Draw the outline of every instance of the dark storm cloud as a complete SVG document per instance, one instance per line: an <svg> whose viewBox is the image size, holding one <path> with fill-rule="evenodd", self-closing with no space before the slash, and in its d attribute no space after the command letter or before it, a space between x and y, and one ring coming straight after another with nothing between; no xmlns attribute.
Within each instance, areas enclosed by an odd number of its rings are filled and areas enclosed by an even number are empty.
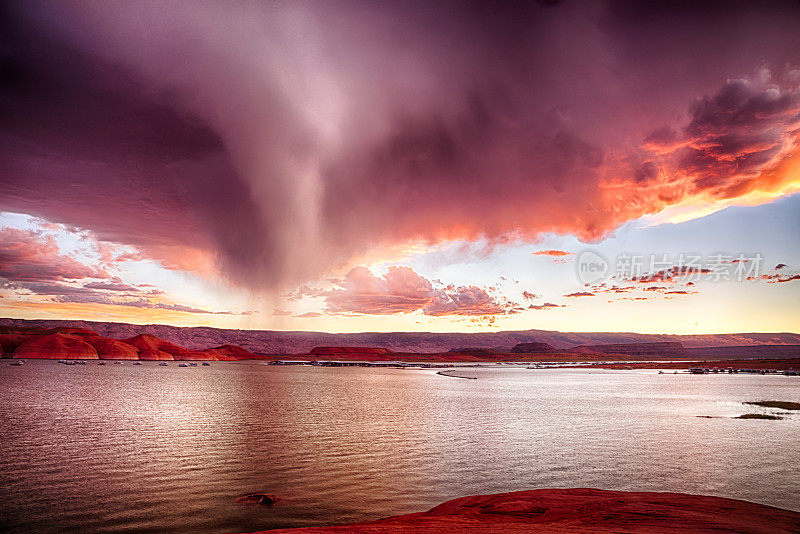
<svg viewBox="0 0 800 534"><path fill-rule="evenodd" d="M635 2L490 3L438 2L385 3L337 2L249 3L119 2L9 3L0 38L0 164L3 168L0 207L91 230L102 240L131 245L170 264L192 268L188 248L206 253L227 277L246 286L272 288L311 277L370 248L422 239L534 237L549 230L595 240L625 221L705 193L728 199L763 187L778 188L788 179L773 168L794 151L798 74L790 69L800 62L800 8L796 2L646 4Z"/></svg>

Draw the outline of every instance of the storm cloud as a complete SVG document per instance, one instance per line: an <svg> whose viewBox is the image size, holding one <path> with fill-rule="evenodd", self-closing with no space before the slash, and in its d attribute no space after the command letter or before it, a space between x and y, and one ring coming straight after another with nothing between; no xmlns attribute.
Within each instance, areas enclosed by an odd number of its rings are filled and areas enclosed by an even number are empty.
<svg viewBox="0 0 800 534"><path fill-rule="evenodd" d="M572 234L586 240L597 240L625 221L703 196L732 199L760 190L776 191L793 180L785 167L797 159L800 44L800 6L795 2L670 3L670 8L634 2L569 2L546 4L315 2L267 3L113 2L9 3L2 18L0 99L4 111L0 118L1 208L91 230L101 240L132 246L168 264L192 270L201 256L237 285L273 290L310 279L369 250L416 240L535 238L544 232ZM473 303L476 309L492 302L473 290L448 301L429 304L432 314ZM417 302L413 291L380 307L402 310Z"/></svg>

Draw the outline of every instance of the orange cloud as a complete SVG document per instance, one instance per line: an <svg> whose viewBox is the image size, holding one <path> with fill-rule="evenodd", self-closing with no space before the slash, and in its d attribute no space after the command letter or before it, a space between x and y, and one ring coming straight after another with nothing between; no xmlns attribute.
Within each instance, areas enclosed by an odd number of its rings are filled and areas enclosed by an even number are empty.
<svg viewBox="0 0 800 534"><path fill-rule="evenodd" d="M533 255L556 256L555 257L569 256L575 253L560 250L548 249L549 250L544 250L532 252Z"/></svg>
<svg viewBox="0 0 800 534"><path fill-rule="evenodd" d="M596 296L595 293L583 291L584 292L574 292L569 294L563 295L566 297L570 297L574 298L579 297L583 297Z"/></svg>

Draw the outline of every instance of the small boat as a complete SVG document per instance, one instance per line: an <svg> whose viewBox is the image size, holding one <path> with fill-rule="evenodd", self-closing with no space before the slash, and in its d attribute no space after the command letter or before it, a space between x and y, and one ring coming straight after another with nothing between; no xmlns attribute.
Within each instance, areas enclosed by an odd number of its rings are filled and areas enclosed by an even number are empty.
<svg viewBox="0 0 800 534"><path fill-rule="evenodd" d="M11 366L21 366L23 365L22 362L15 361L10 363Z"/></svg>
<svg viewBox="0 0 800 534"><path fill-rule="evenodd" d="M187 364L183 363L181 363L177 365L179 366L177 367L188 367Z"/></svg>
<svg viewBox="0 0 800 534"><path fill-rule="evenodd" d="M106 363L107 362L101 361L96 365L106 365Z"/></svg>
<svg viewBox="0 0 800 534"><path fill-rule="evenodd" d="M197 365L197 363L189 363L189 366L194 367L198 366Z"/></svg>
<svg viewBox="0 0 800 534"><path fill-rule="evenodd" d="M122 365L123 362L121 361L115 361L114 364L117 365Z"/></svg>
<svg viewBox="0 0 800 534"><path fill-rule="evenodd" d="M165 362L162 362L157 365L161 366L165 366L169 365Z"/></svg>
<svg viewBox="0 0 800 534"><path fill-rule="evenodd" d="M132 364L135 365L142 365L142 363L138 361L136 361Z"/></svg>
<svg viewBox="0 0 800 534"><path fill-rule="evenodd" d="M206 362L203 362L202 365L205 366L210 366L210 363Z"/></svg>
<svg viewBox="0 0 800 534"><path fill-rule="evenodd" d="M82 360L78 360L74 362L74 363L78 365L86 365L86 361Z"/></svg>

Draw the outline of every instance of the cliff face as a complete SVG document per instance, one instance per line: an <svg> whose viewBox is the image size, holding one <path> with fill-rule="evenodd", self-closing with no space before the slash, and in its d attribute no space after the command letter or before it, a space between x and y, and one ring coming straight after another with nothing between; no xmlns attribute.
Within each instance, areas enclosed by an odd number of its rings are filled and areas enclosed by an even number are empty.
<svg viewBox="0 0 800 534"><path fill-rule="evenodd" d="M85 337L85 341L94 347L101 359L128 360L139 360L138 350L133 346L121 341L102 337L98 335Z"/></svg>
<svg viewBox="0 0 800 534"><path fill-rule="evenodd" d="M139 358L143 360L212 360L216 359L213 355L199 351L189 349L148 334L143 334L124 340L124 342L135 347L139 350Z"/></svg>
<svg viewBox="0 0 800 534"><path fill-rule="evenodd" d="M21 343L14 351L14 358L37 358L60 359L98 359L99 355L95 348L78 336L69 334L56 333L48 335L33 335Z"/></svg>
<svg viewBox="0 0 800 534"><path fill-rule="evenodd" d="M21 343L27 339L27 336L15 333L0 333L0 353L0 357L5 358L12 358L15 350Z"/></svg>
<svg viewBox="0 0 800 534"><path fill-rule="evenodd" d="M800 513L733 499L673 493L623 492L588 489L546 489L491 495L465 497L446 502L426 512L394 517L377 521L342 526L272 530L270 534L379 533L419 532L450 534L454 532L567 534L572 533L702 533L706 534L728 532L760 534L787 534L800 532Z"/></svg>

